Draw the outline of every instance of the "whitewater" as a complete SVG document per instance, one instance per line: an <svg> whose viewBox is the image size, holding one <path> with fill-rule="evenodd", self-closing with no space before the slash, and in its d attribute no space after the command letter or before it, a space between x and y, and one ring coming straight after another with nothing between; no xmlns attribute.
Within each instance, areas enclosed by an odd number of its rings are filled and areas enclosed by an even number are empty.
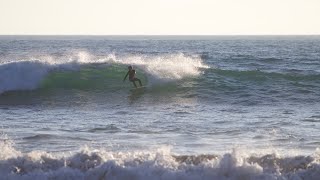
<svg viewBox="0 0 320 180"><path fill-rule="evenodd" d="M319 180L320 176L320 40L320 36L0 36L0 180L33 179L154 179L220 179L231 180L244 179ZM140 79L146 88L137 91L129 81L122 81L130 64L137 72L136 77Z"/></svg>

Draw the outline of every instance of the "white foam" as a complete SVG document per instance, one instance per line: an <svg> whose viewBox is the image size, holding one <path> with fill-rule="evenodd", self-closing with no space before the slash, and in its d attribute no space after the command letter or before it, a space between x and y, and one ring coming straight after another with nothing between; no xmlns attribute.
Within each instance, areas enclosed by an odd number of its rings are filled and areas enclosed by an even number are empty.
<svg viewBox="0 0 320 180"><path fill-rule="evenodd" d="M27 61L13 62L5 64L0 65L0 93L11 90L20 90L18 89L28 90L35 89L38 85L38 84L47 73L48 69L44 63L34 60L36 61Z"/></svg>
<svg viewBox="0 0 320 180"><path fill-rule="evenodd" d="M172 54L157 56L131 56L115 62L128 65L138 66L137 67L142 70L150 76L148 80L153 82L158 81L174 81L190 77L195 77L200 76L203 68L209 68L209 66L205 65L199 55L193 57L185 55L181 53L179 54Z"/></svg>
<svg viewBox="0 0 320 180"><path fill-rule="evenodd" d="M11 147L9 148L14 153L1 152L0 171L0 177L4 179L88 179L96 180L101 179L109 179L130 180L135 179L158 180L162 179L171 180L183 179L184 180L197 180L201 179L208 180L215 180L262 179L287 179L291 180L300 179L305 179L316 180L320 174L319 158L308 156L286 157L280 157L276 155L270 154L258 157L249 155L242 156L234 150L233 152L218 156L207 155L189 156L172 155L170 148L164 147L153 150L118 152L112 152L101 149L92 149L88 147L84 147L80 151L66 155L62 153L56 154L38 151L34 151L29 153L19 153Z"/></svg>
<svg viewBox="0 0 320 180"><path fill-rule="evenodd" d="M21 154L20 152L15 150L13 146L14 145L13 141L8 138L6 134L1 134L0 143L0 151L1 149L0 156L0 161L3 160L7 160L9 158L18 158L16 157L21 156Z"/></svg>

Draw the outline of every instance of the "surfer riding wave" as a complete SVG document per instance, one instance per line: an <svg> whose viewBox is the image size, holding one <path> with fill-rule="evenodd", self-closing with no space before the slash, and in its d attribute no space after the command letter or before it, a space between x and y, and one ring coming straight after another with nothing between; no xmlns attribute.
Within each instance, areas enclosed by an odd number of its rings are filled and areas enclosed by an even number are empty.
<svg viewBox="0 0 320 180"><path fill-rule="evenodd" d="M125 81L128 75L129 75L129 81L133 82L133 83L136 89L137 87L137 86L135 82L136 81L138 81L141 88L142 86L141 80L135 77L136 72L133 68L132 66L128 66L128 71L123 80L123 82Z"/></svg>

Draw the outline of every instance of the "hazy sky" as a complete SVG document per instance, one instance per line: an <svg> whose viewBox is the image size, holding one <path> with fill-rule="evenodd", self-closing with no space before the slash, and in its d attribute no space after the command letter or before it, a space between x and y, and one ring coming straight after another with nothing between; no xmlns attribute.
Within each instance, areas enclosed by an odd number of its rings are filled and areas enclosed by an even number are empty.
<svg viewBox="0 0 320 180"><path fill-rule="evenodd" d="M142 35L167 34L179 35L195 34L199 35L258 34L320 34L320 0L0 0L0 34L78 34L91 35L138 34Z"/></svg>

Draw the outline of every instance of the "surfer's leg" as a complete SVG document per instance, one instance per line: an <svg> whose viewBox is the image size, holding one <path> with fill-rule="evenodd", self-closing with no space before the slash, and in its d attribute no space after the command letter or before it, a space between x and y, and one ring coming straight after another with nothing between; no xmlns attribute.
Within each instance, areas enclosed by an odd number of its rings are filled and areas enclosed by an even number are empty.
<svg viewBox="0 0 320 180"><path fill-rule="evenodd" d="M136 79L139 83L141 87L142 85L141 80L137 78Z"/></svg>
<svg viewBox="0 0 320 180"><path fill-rule="evenodd" d="M135 78L131 81L135 84L135 81L138 81L141 88L142 85L141 80L137 78ZM136 87L137 87L137 86L136 85Z"/></svg>
<svg viewBox="0 0 320 180"><path fill-rule="evenodd" d="M135 87L136 89L137 87L137 86L135 82L136 81L132 81Z"/></svg>

